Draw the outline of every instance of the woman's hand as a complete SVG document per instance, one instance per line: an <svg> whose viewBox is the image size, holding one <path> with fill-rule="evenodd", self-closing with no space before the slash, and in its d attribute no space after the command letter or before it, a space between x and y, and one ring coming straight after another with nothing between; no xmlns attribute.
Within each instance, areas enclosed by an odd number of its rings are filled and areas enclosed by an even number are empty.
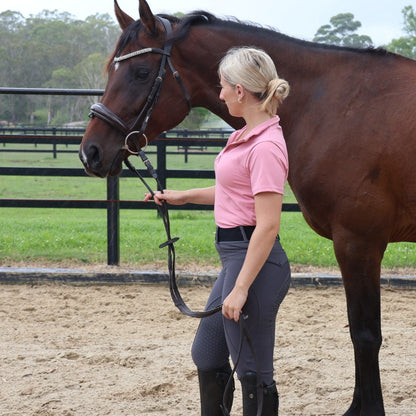
<svg viewBox="0 0 416 416"><path fill-rule="evenodd" d="M248 290L235 286L228 296L226 298L223 303L222 310L223 315L228 319L232 319L236 322L238 322L243 307L246 302L248 295Z"/></svg>
<svg viewBox="0 0 416 416"><path fill-rule="evenodd" d="M180 205L184 204L188 202L186 197L187 191L164 190L163 193L159 191L155 192L153 197L151 193L146 193L144 199L145 203L153 198L157 205L162 205L163 201L165 201L170 204L175 205Z"/></svg>
<svg viewBox="0 0 416 416"><path fill-rule="evenodd" d="M155 192L154 198L155 204L162 205L163 201L173 205L180 205L188 203L201 204L205 204L210 205L214 204L215 196L215 186L205 188L197 188L183 191L171 190L164 190L163 193L159 191ZM153 198L150 193L146 193L144 201L146 202Z"/></svg>

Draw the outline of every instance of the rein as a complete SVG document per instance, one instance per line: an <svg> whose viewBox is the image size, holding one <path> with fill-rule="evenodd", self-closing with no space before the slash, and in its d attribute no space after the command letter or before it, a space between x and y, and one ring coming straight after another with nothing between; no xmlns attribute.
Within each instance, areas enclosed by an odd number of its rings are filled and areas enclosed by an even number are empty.
<svg viewBox="0 0 416 416"><path fill-rule="evenodd" d="M169 281L169 286L172 300L177 308L184 314L191 317L200 318L207 317L216 313L222 309L222 305L212 309L204 311L194 311L189 308L184 301L178 289L175 268L176 259L174 243L180 239L178 237L172 238L171 236L169 215L167 203L163 201L162 205L156 205L159 214L163 221L164 226L167 238L167 241L159 245L159 248L168 247L168 259ZM142 160L151 176L155 179L159 191L163 192L161 185L156 172L143 150L139 150L138 155ZM138 176L148 190L151 195L154 196L154 192L137 169L136 169L127 158L124 162L127 167L137 176Z"/></svg>

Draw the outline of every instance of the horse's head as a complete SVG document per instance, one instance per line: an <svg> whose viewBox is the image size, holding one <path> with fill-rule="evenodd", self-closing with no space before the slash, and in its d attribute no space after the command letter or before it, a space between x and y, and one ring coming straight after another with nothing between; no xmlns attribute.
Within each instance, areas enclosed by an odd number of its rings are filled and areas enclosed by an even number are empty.
<svg viewBox="0 0 416 416"><path fill-rule="evenodd" d="M98 177L115 176L121 172L123 160L127 158L131 152L135 152L164 131L172 128L181 122L189 112L190 104L189 98L178 74L165 76L165 72L174 71L170 58L170 43L165 41L172 29L172 21L153 15L145 0L139 0L140 20L136 21L122 11L115 0L115 11L122 33L112 57L108 63L108 82L101 102L91 107L91 120L83 137L79 154L87 173ZM156 106L161 90L163 97Z"/></svg>

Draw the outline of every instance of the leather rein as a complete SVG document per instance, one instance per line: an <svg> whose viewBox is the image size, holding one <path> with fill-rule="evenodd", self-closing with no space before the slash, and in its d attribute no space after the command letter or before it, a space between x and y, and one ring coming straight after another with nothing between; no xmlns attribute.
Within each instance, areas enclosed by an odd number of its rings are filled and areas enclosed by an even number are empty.
<svg viewBox="0 0 416 416"><path fill-rule="evenodd" d="M142 109L136 119L130 127L116 114L101 103L96 103L91 106L89 118L97 117L106 122L125 135L125 139L124 146L119 150L124 150L133 155L140 156L150 174L156 182L158 190L163 193L163 190L155 170L144 152L148 142L145 131L152 112L158 100L166 72L166 65L168 64L183 93L188 104L189 112L191 108L190 98L185 88L178 72L173 67L170 56L172 46L172 42L166 41L163 48L145 48L113 59L116 66L121 62L143 54L154 53L162 55L161 61L158 74L154 81L152 88ZM210 310L202 311L192 311L185 303L178 289L175 268L175 252L174 243L179 239L171 237L169 216L167 203L164 200L161 206L155 205L163 221L167 237L167 241L161 244L159 248L168 247L169 286L172 299L176 307L183 313L188 316L199 318L203 318L214 314L222 309L222 305ZM123 162L134 174L138 176L148 190L151 195L154 196L154 192L144 179L138 170L127 159ZM137 145L137 150L134 150L129 147L129 138L136 133L139 138L143 137L146 140L144 146ZM156 17L163 25L165 28L167 39L172 32L171 24L167 19L157 16ZM137 126L141 122L141 126L137 130Z"/></svg>

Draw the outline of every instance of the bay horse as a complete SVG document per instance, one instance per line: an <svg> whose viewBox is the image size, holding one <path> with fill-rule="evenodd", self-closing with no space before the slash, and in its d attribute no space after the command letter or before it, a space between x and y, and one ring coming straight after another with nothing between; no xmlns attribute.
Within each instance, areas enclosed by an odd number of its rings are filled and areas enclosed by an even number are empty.
<svg viewBox="0 0 416 416"><path fill-rule="evenodd" d="M279 110L289 155L290 171L288 180L307 222L319 235L332 240L345 288L350 333L354 349L355 365L355 387L351 404L344 416L384 415L378 356L382 341L380 302L380 276L383 254L389 242L416 242L416 61L379 49L362 50L317 44L292 38L272 30L234 20L222 20L206 12L195 12L180 19L170 16L154 15L145 0L139 0L140 19L136 21L128 15L115 3L115 13L123 31L108 65L108 82L101 102L92 108L92 117L81 143L80 157L88 174L100 177L119 174L132 146L138 148L161 133L178 125L188 113L190 107L205 107L235 128L242 127L242 120L230 116L224 103L220 102L217 70L219 61L231 47L249 45L265 49L275 61L280 77L289 80L291 93Z"/></svg>

